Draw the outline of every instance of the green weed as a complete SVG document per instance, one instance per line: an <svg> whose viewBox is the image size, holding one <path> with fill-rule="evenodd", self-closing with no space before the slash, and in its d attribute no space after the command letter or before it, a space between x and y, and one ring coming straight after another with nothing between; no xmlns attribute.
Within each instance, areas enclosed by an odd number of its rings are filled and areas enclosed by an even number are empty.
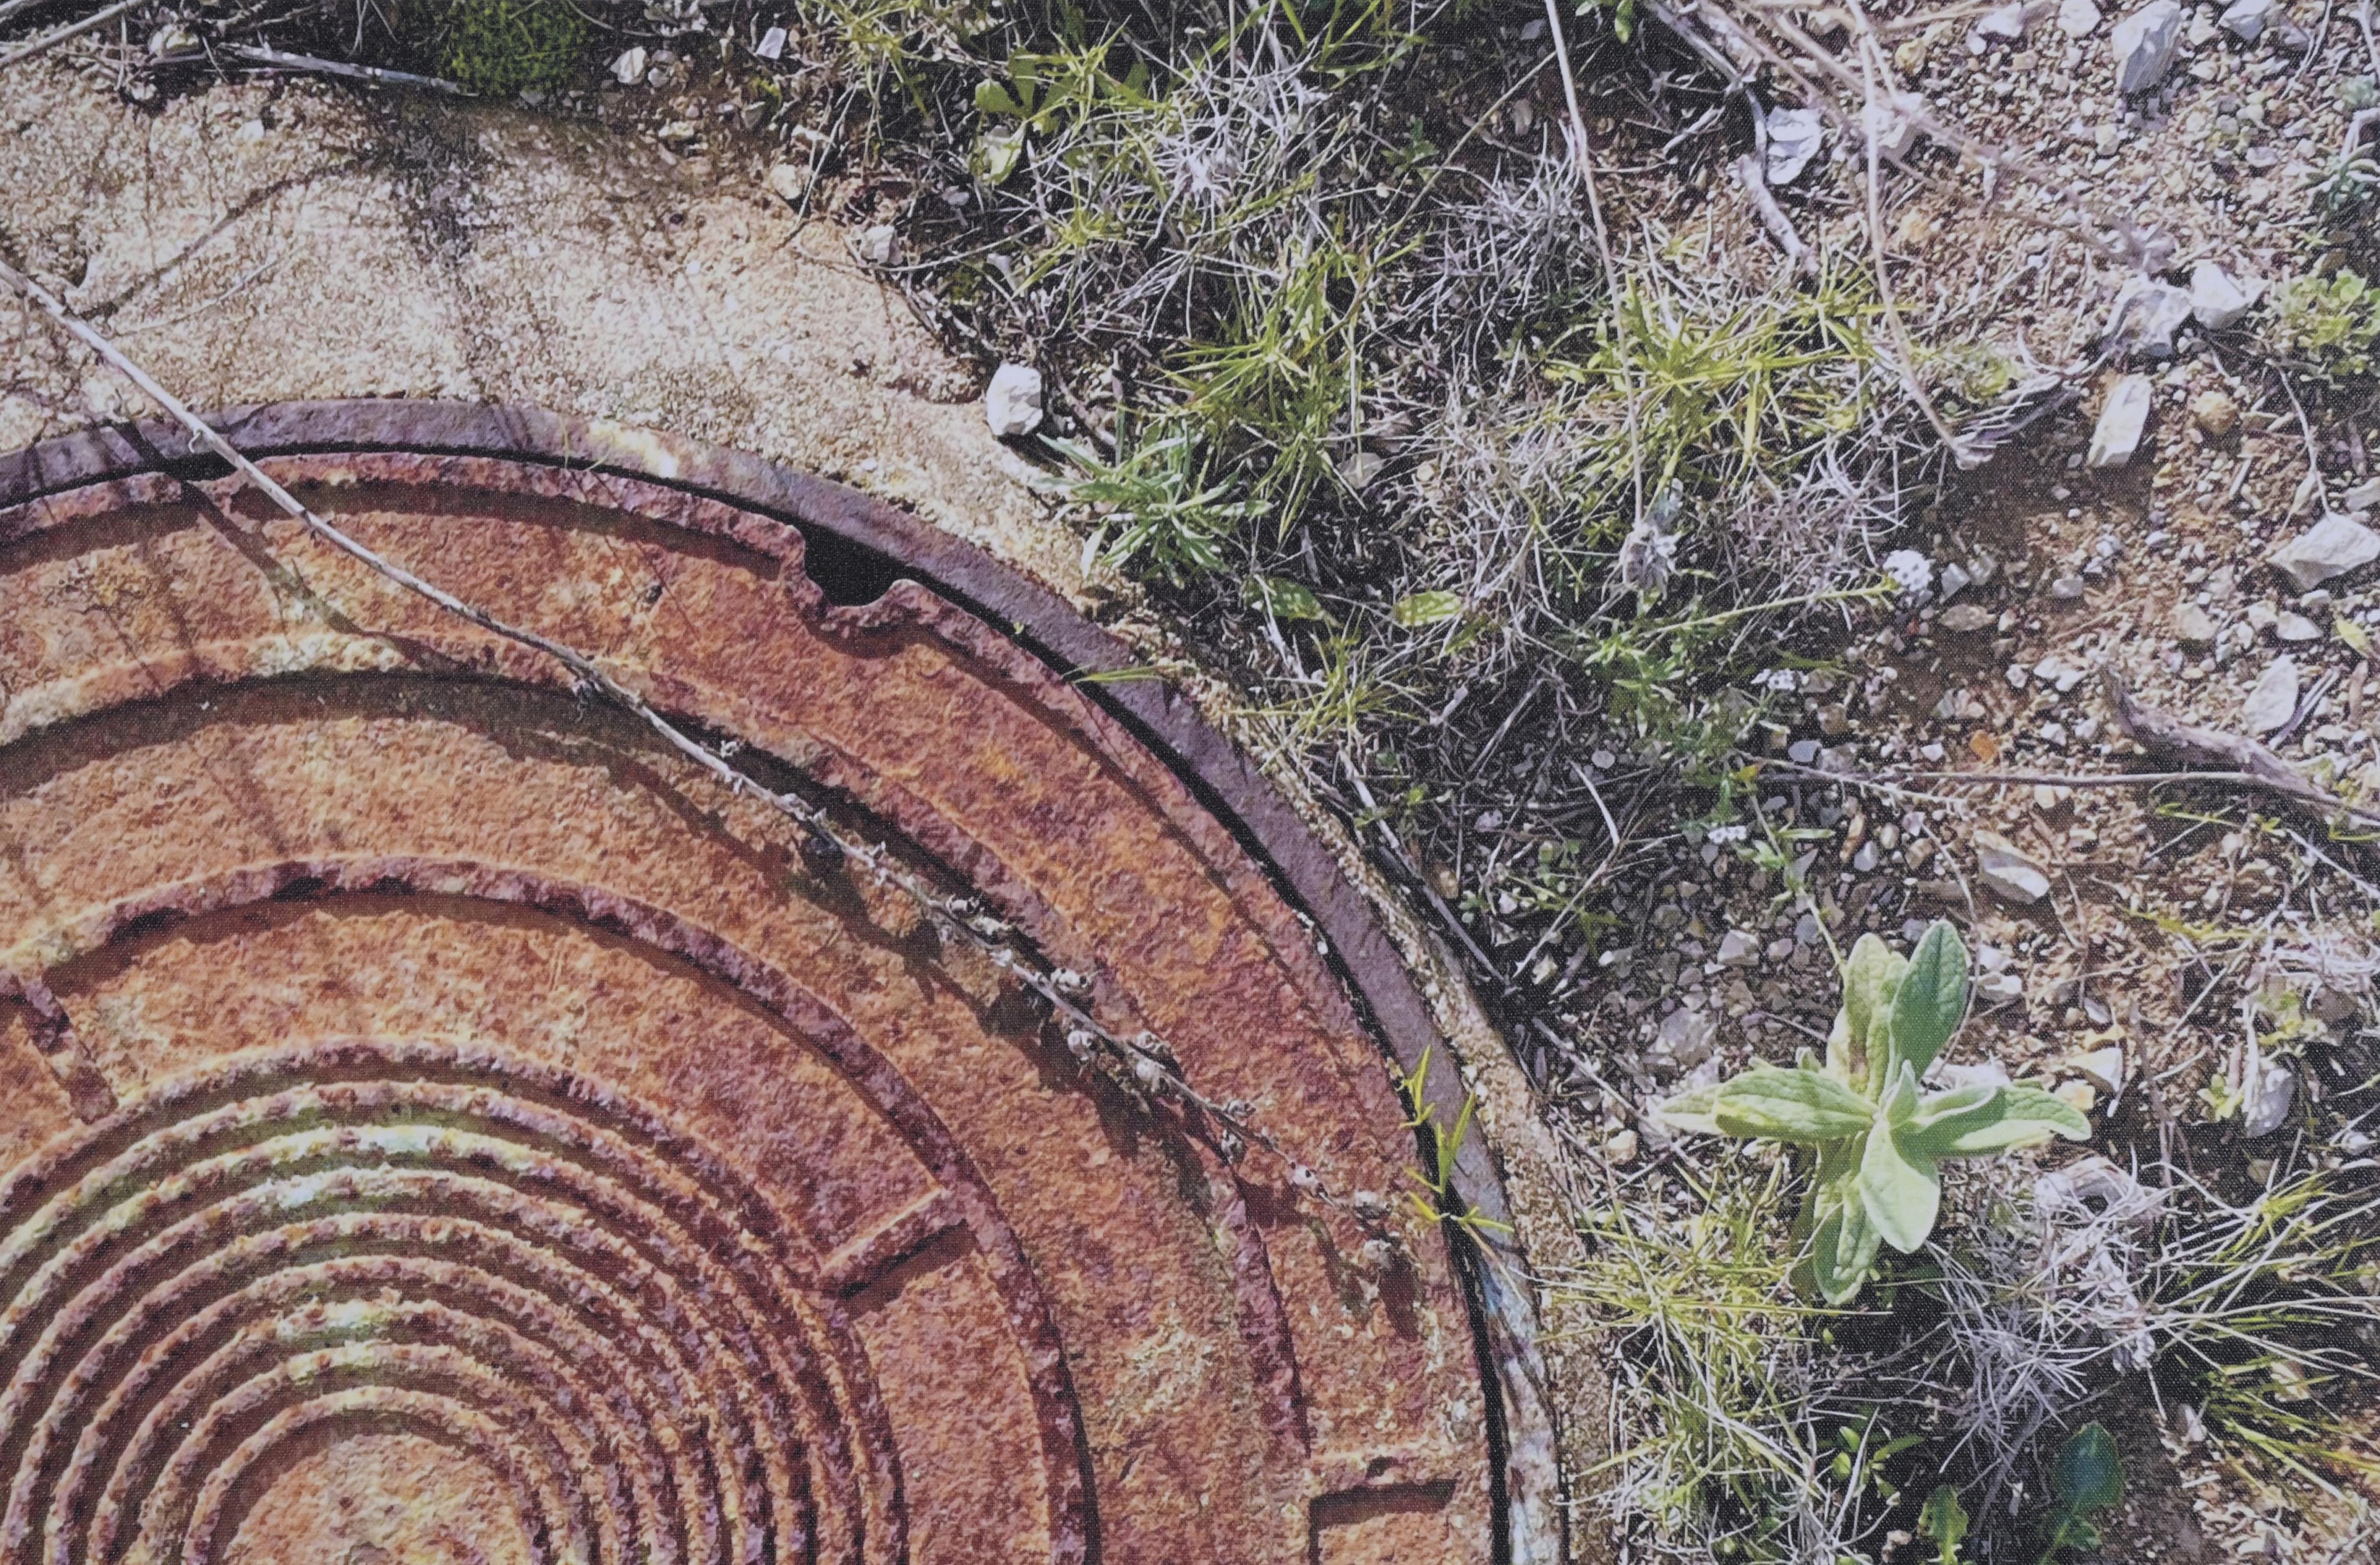
<svg viewBox="0 0 2380 1565"><path fill-rule="evenodd" d="M556 86L566 80L584 60L593 31L583 13L568 0L446 0L428 19L440 71L471 91L493 97Z"/></svg>
<svg viewBox="0 0 2380 1565"><path fill-rule="evenodd" d="M2335 381L2372 375L2380 363L2380 291L2351 270L2342 270L2331 277L2305 276L2285 281L2274 291L2274 346L2324 377Z"/></svg>
<svg viewBox="0 0 2380 1565"><path fill-rule="evenodd" d="M1177 427L1167 432L1128 441L1112 459L1077 443L1052 440L1050 444L1075 467L1080 476L1053 486L1071 502L1087 508L1095 520L1085 555L1102 556L1114 566L1145 570L1178 583L1190 576L1210 575L1224 568L1226 542L1254 507L1247 502L1232 499L1229 484L1210 483L1203 442L1191 431Z"/></svg>

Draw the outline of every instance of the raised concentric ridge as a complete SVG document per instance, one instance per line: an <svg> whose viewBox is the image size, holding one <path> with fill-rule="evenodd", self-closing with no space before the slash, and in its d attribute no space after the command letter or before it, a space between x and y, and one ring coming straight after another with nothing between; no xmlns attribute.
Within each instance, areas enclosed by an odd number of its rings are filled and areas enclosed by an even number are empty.
<svg viewBox="0 0 2380 1565"><path fill-rule="evenodd" d="M217 1559L279 1463L325 1431L402 1429L477 1457L513 1496L533 1560L714 1565L901 1558L900 1508L862 1486L898 1486L897 1465L858 1351L821 1280L794 1275L770 1208L722 1163L620 1094L557 1069L461 1045L352 1040L250 1053L166 1085L25 1163L0 1188L0 1465L9 1486L0 1553L25 1565Z"/></svg>

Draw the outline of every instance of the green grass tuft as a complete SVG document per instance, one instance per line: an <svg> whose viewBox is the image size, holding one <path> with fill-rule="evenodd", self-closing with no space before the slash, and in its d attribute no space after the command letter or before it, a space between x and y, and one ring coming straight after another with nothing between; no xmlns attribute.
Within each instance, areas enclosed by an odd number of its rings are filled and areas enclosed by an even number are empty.
<svg viewBox="0 0 2380 1565"><path fill-rule="evenodd" d="M548 89L563 84L583 62L592 39L592 27L584 15L566 0L448 0L433 19L438 69L463 86L485 96L505 96L526 90Z"/></svg>

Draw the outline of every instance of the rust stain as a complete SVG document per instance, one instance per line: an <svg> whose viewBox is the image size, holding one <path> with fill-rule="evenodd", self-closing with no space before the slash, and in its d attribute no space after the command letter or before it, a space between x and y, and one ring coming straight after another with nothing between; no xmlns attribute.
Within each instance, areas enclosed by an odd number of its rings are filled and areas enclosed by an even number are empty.
<svg viewBox="0 0 2380 1565"><path fill-rule="evenodd" d="M59 489L0 516L0 1082L38 1071L70 1106L0 1104L0 1559L655 1561L1488 1560L1502 1518L1474 1320L1440 1236L1403 1215L1399 1268L1366 1267L1364 1230L1259 1160L1229 1166L1184 1122L1080 1072L1054 1033L972 952L939 949L913 915L624 721L578 699L546 664L402 594L224 482L149 472ZM1104 1026L1164 1035L1201 1093L1241 1101L1334 1189L1396 1191L1412 1150L1378 1049L1312 937L1236 838L1117 718L977 615L912 581L840 606L813 581L793 527L680 486L494 456L366 452L275 457L271 467L357 536L498 614L597 653L618 679L1019 929L1051 964L1081 973Z"/></svg>

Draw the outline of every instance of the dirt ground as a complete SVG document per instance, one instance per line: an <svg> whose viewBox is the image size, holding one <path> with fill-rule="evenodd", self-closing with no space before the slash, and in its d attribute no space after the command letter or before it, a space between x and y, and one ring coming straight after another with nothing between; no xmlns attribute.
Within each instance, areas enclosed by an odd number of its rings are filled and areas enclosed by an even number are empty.
<svg viewBox="0 0 2380 1565"><path fill-rule="evenodd" d="M9 247L196 406L333 396L423 396L513 403L684 434L786 461L895 500L1067 591L1077 583L1076 549L1050 526L1028 487L1033 470L985 428L977 370L942 352L901 301L853 261L846 235L770 197L745 161L678 156L661 142L521 107L460 106L298 80L228 84L138 107L63 68L15 70L0 79L0 175L13 193L0 226ZM128 413L132 395L91 360L64 356L27 311L0 311L0 446L11 448Z"/></svg>
<svg viewBox="0 0 2380 1565"><path fill-rule="evenodd" d="M1888 199L1903 306L1921 317L1988 320L2011 363L2074 371L2081 395L1949 487L1900 542L1930 557L1937 590L1800 648L1817 667L1782 674L1757 813L1804 864L1816 910L1838 944L1949 916L1965 930L1986 977L1957 1058L2051 1081L2095 1121L2096 1147L2121 1162L2169 1156L2222 1189L2252 1193L2277 1159L2358 1168L2368 1136L2307 1143L2297 1122L2259 1138L2208 1121L2204 1094L2237 1090L2251 1050L2243 1006L2274 950L2322 929L2370 932L2374 867L2357 834L2227 785L2089 787L2083 777L2150 769L2116 722L2101 671L2189 723L2246 734L2248 695L2280 658L2295 664L2300 711L2276 742L2289 762L2360 797L2380 791L2380 689L2367 653L2380 602L2368 569L2299 592L2268 558L2327 512L2368 513L2377 499L2362 433L2370 414L2257 349L2255 316L2227 332L2183 331L2170 358L2102 351L2101 334L2132 266L2051 225L2073 203L2117 214L2148 243L2155 275L2182 284L2201 260L2270 289L2339 241L2368 253L2369 228L2339 233L2308 185L2336 157L2347 119L2338 83L2380 69L2365 20L2331 6L2284 7L2254 45L2217 27L2217 6L2188 7L2184 43L2164 89L2129 104L2115 92L2107 18L2070 35L2054 6L2031 6L2022 40L1969 40L1981 6L1877 20L1908 79L1940 116L2027 160L2040 180L2003 178L1987 202L1972 163L1891 182ZM1755 1055L1781 1062L1822 1040L1837 1003L1818 921L1767 873L1691 824L1621 885L1612 907L1634 937L1561 1016L1589 1063L1555 1089L1556 1117L1581 1158L1614 1166L1624 1188L1656 1189L1665 1175L1643 1110L1670 1090ZM2209 1455L2179 1408L2132 1407L2131 1450L2165 1455L2162 1473L2137 1473L2118 1556L2175 1559L2371 1558L2361 1510L2304 1483L2252 1484ZM2294 1068L2297 1091L2350 1119L2369 1113L2370 1054L2355 1001L2337 992ZM2151 377L2155 407L2140 455L2119 468L2084 465L2094 420L2122 372ZM2003 836L2044 873L2044 893L2021 901L1986 883L1977 833ZM1796 223L1839 248L1866 243L1850 200L1822 196L1786 200ZM1956 564L1969 584L1942 592L1942 568Z"/></svg>

